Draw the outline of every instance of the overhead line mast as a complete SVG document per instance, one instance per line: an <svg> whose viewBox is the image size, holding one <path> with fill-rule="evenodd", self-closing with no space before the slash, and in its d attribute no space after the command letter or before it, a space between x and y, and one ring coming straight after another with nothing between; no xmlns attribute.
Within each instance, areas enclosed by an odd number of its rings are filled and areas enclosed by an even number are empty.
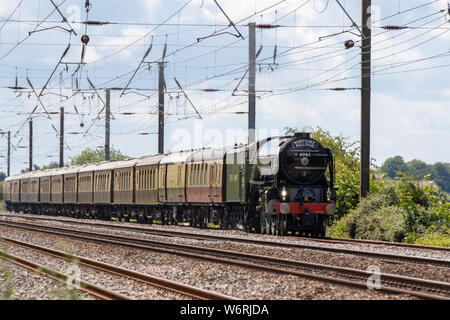
<svg viewBox="0 0 450 320"><path fill-rule="evenodd" d="M361 55L361 119L360 142L360 195L362 198L366 197L370 190L370 118L371 96L371 0L362 0L362 12Z"/></svg>
<svg viewBox="0 0 450 320"><path fill-rule="evenodd" d="M159 91L158 100L158 153L163 155L164 151L164 97L164 62L160 62L158 63L159 67L159 84L158 93Z"/></svg>
<svg viewBox="0 0 450 320"><path fill-rule="evenodd" d="M256 124L255 103L255 80L256 66L255 59L256 61L255 52L256 46L255 37L255 33L256 23L252 22L248 24L249 30L249 65L248 96L248 107L249 111L248 118L248 143L250 144L255 141L255 128Z"/></svg>

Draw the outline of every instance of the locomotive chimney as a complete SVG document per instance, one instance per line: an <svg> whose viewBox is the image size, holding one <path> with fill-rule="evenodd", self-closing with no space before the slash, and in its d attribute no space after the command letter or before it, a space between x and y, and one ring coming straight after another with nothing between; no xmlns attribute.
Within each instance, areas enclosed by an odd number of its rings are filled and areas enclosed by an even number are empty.
<svg viewBox="0 0 450 320"><path fill-rule="evenodd" d="M310 133L308 132L297 132L294 134L296 138L309 139L310 139Z"/></svg>

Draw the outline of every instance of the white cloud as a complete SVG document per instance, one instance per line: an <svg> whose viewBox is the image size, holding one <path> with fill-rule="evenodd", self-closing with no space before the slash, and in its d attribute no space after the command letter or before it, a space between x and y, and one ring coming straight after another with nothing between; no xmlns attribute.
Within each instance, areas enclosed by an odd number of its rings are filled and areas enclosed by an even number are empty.
<svg viewBox="0 0 450 320"><path fill-rule="evenodd" d="M85 56L85 61L86 63L90 63L95 61L101 58L101 57L97 52L97 50L93 47L87 46Z"/></svg>
<svg viewBox="0 0 450 320"><path fill-rule="evenodd" d="M143 5L147 12L147 13L150 17L154 17L158 16L158 11L159 13L160 9L161 0L142 0Z"/></svg>
<svg viewBox="0 0 450 320"><path fill-rule="evenodd" d="M433 102L425 97L421 99L416 99L405 96L396 96L392 94L374 94L372 105L372 152L380 162L388 157L399 154L403 155L408 160L418 158L427 162L448 161L447 151L442 147L447 145L450 140L450 111L447 103L440 101Z"/></svg>
<svg viewBox="0 0 450 320"><path fill-rule="evenodd" d="M10 14L16 5L16 4L12 3L14 2L8 1L1 1L0 4L0 14L3 15Z"/></svg>

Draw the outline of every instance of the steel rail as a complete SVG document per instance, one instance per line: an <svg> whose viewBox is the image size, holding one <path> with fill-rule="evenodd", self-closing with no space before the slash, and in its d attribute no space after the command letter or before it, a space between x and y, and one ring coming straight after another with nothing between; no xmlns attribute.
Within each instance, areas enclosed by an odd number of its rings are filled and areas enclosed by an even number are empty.
<svg viewBox="0 0 450 320"><path fill-rule="evenodd" d="M178 244L152 240L113 235L102 234L63 228L12 222L0 222L0 225L64 236L85 240L131 247L184 256L196 259L202 259L222 263L230 264L267 271L292 275L318 280L325 281L367 289L367 279L373 275L371 272L363 270L291 260L234 251ZM425 299L450 299L450 283L389 274L379 273L381 284L380 291L413 295ZM322 275L313 272L327 272L333 275ZM401 289L405 287L409 289Z"/></svg>
<svg viewBox="0 0 450 320"><path fill-rule="evenodd" d="M275 246L291 248L306 249L363 256L371 258L401 262L425 264L440 266L450 268L450 260L445 260L407 255L403 255L390 253L384 253L346 248L340 248L324 247L319 245L282 242L260 239L241 238L226 236L206 234L201 234L181 231L169 230L153 229L141 227L116 225L97 223L93 223L81 221L70 221L61 219L21 216L13 215L16 217L34 220L40 220L53 221L100 227L138 232L143 232L148 234L164 236L172 236L203 240L228 241L268 246ZM317 241L327 243L334 243L343 242L350 239L319 239L301 238L310 241ZM381 240L375 244L384 244ZM442 248L447 252L450 248ZM0 214L0 216L11 216L7 214L4 215ZM358 240L354 241L346 242L358 242ZM428 246L426 249L432 248ZM366 242L372 242L368 240Z"/></svg>
<svg viewBox="0 0 450 320"><path fill-rule="evenodd" d="M446 247L432 246L415 244L384 241L379 240L361 239L339 238L327 238L323 239L314 239L314 241L324 242L339 243L355 243L366 244L381 245L394 246L408 248L426 250L431 250L449 252L450 254L450 247ZM306 237L301 239L307 239Z"/></svg>
<svg viewBox="0 0 450 320"><path fill-rule="evenodd" d="M11 263L15 264L37 273L43 275L52 279L60 282L66 284L68 276L64 274L52 269L47 267L19 257L4 252L0 252L0 258ZM90 283L82 280L80 280L80 290L93 295L99 298L106 300L130 300L131 298L121 294L115 292Z"/></svg>
<svg viewBox="0 0 450 320"><path fill-rule="evenodd" d="M74 260L81 264L104 272L111 273L149 284L157 287L191 297L192 298L203 300L235 300L236 298L184 284L138 272L98 261L80 256L69 254L62 251L56 250L41 246L5 237L0 237L0 239L6 242L30 249L36 250L40 252L70 261Z"/></svg>

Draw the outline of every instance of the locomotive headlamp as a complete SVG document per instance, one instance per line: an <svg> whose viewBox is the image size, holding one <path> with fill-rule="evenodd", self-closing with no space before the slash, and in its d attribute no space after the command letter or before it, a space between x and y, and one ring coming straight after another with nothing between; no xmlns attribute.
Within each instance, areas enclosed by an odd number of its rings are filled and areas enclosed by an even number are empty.
<svg viewBox="0 0 450 320"><path fill-rule="evenodd" d="M283 201L285 201L288 194L287 190L285 186L283 186L283 188L281 192L281 196Z"/></svg>
<svg viewBox="0 0 450 320"><path fill-rule="evenodd" d="M331 201L331 192L330 188L328 188L327 192L326 196L327 194L327 201Z"/></svg>

